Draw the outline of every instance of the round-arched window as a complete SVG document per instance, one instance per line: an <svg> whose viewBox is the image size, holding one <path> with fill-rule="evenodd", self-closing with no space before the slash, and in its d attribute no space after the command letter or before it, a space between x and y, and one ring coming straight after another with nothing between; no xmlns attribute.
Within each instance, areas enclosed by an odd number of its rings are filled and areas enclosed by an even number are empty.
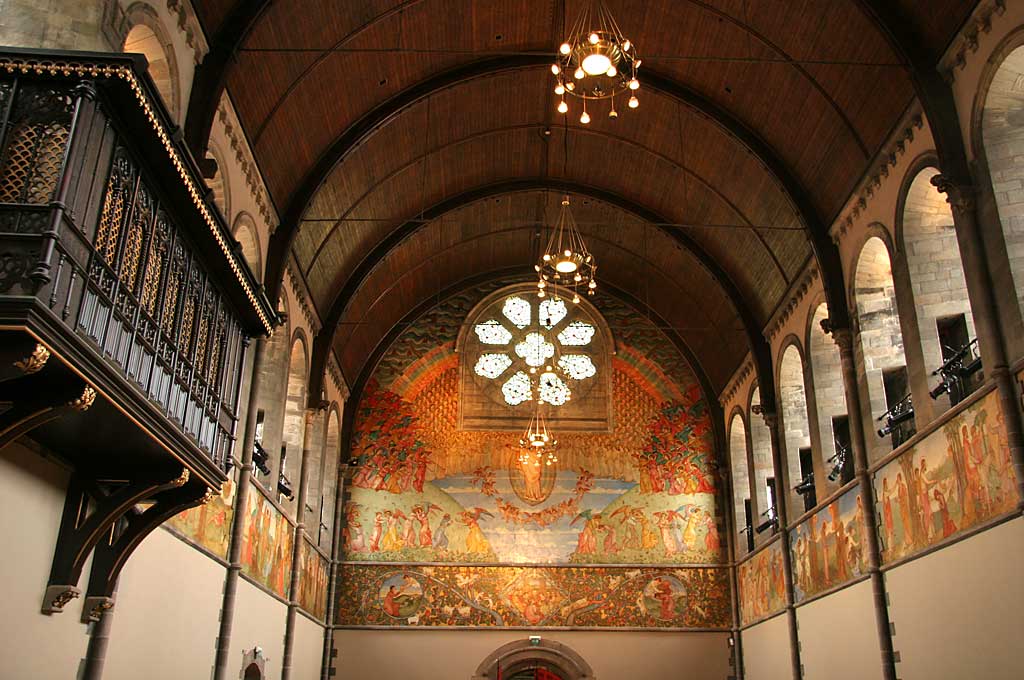
<svg viewBox="0 0 1024 680"><path fill-rule="evenodd" d="M533 414L537 402L544 406L548 419L574 424L568 430L608 430L609 349L610 341L606 325L597 310L588 303L574 303L569 299L552 295L538 297L536 287L517 286L501 290L485 299L469 315L460 339L463 372L462 426L468 429L504 429L516 426L518 421Z"/></svg>

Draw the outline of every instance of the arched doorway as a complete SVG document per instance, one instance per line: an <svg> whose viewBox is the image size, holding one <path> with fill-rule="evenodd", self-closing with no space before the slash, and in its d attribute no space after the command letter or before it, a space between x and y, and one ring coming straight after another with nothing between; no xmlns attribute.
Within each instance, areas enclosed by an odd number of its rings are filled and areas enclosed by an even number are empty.
<svg viewBox="0 0 1024 680"><path fill-rule="evenodd" d="M479 666L471 680L534 680L597 680L588 663L573 649L559 642L534 637L509 643L492 652Z"/></svg>

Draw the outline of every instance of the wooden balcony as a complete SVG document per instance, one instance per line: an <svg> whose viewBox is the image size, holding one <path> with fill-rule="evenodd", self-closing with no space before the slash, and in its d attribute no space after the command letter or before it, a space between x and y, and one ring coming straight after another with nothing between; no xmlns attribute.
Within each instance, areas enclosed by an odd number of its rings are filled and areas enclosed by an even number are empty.
<svg viewBox="0 0 1024 680"><path fill-rule="evenodd" d="M9 50L0 53L0 400L9 406L0 416L0 447L26 432L62 457L75 469L81 491L96 507L120 494L131 503L113 503L107 519L90 528L69 568L55 566L50 585L72 592L84 559L96 542L95 533L130 524L136 515L168 515L199 502L208 490L218 490L231 463L245 350L250 337L269 331L277 319L218 211L213 208L195 163L170 124L142 64L130 56ZM109 596L116 573L95 588L97 596ZM73 533L89 523L79 517L66 528ZM53 590L53 601L68 597Z"/></svg>

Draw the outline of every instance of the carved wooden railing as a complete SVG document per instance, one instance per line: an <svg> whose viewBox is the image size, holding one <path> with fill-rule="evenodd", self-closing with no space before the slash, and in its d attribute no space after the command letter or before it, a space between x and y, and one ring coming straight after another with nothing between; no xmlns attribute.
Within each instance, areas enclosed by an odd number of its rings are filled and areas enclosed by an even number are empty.
<svg viewBox="0 0 1024 680"><path fill-rule="evenodd" d="M74 467L42 609L55 614L81 592L77 585L87 559L93 557L84 617L94 619L113 604L113 592L120 569L145 536L171 516L216 494L231 463L247 339L271 330L277 319L210 198L193 159L182 145L145 73L145 63L124 55L0 50L0 400L11 405L0 413L0 447L29 432Z"/></svg>
<svg viewBox="0 0 1024 680"><path fill-rule="evenodd" d="M121 82L134 74L132 61L107 57L94 61L16 53L0 57L0 107L0 296L32 296L112 362L222 469L228 463L235 420L244 336L260 330L253 316L268 320L267 303L256 294L248 306L237 304L247 291L252 299L259 288L235 252L208 251L210 233L231 245L232 241L220 215L204 201L179 201L202 186L186 151L170 139L160 140L162 112L146 106L145 80ZM181 186L169 187L157 164L176 168ZM150 150L163 142L168 155L154 158ZM125 103L134 93L138 110L125 112ZM230 300L228 287L245 289ZM149 118L150 130L138 124Z"/></svg>

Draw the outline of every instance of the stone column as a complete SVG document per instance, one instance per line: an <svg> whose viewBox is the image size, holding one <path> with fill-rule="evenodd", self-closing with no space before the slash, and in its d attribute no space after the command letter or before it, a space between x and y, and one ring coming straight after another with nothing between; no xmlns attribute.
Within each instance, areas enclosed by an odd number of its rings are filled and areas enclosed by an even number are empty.
<svg viewBox="0 0 1024 680"><path fill-rule="evenodd" d="M940 192L946 194L953 215L971 307L986 375L991 377L995 383L1004 417L1011 459L1015 471L1020 509L1024 509L1024 437L1019 396L1014 377L1010 374L998 309L993 291L992 279L978 226L975 187L940 174L933 177L931 182Z"/></svg>
<svg viewBox="0 0 1024 680"><path fill-rule="evenodd" d="M790 654L793 680L801 680L802 675L797 622L795 608L795 594L793 582L792 559L789 547L789 532L787 526L787 511L788 491L784 485L784 479L778 415L762 409L762 414L769 431L775 479L775 504L776 518L779 529L785 583L786 611L790 637Z"/></svg>
<svg viewBox="0 0 1024 680"><path fill-rule="evenodd" d="M238 580L242 566L240 561L245 517L252 478L253 463L252 458L255 440L257 402L261 388L262 376L261 368L267 341L263 336L257 338L252 365L252 377L245 415L245 429L242 442L241 461L231 533L227 572L225 580L213 675L213 680L226 680L227 669Z"/></svg>
<svg viewBox="0 0 1024 680"><path fill-rule="evenodd" d="M871 583L877 634L884 680L896 680L895 661L884 578L880 570L881 558L877 529L878 525L873 487L869 469L864 429L860 420L861 414L857 375L854 359L852 332L848 329L832 329L832 336L839 348L841 367L850 422L851 447L854 458L855 472L863 508L863 542L866 547L868 568Z"/></svg>
<svg viewBox="0 0 1024 680"><path fill-rule="evenodd" d="M299 484L297 498L296 522L293 546L289 599L282 662L281 680L289 680L291 675L291 663L294 645L295 618L299 607L297 596L299 582L301 547L307 536L305 525L306 507L306 497L308 488L309 464L314 419L317 411L311 408L306 408L305 413L302 454L300 464Z"/></svg>

